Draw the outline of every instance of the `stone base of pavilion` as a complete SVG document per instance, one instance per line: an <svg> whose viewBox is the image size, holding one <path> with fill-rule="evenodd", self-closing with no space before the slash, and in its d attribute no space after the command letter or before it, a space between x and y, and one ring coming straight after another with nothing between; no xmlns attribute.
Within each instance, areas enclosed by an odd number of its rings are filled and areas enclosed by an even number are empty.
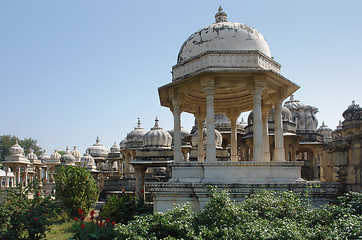
<svg viewBox="0 0 362 240"><path fill-rule="evenodd" d="M320 184L320 188L310 189L308 187L311 183L304 180L300 177L300 170L303 162L178 162L171 164L172 172L172 177L169 182L159 183L151 183L147 184L149 191L152 192L154 208L154 212L164 212L174 207L174 204L183 204L187 202L191 203L192 210L197 211L203 208L208 200L209 186L215 186L222 190L228 190L233 200L237 201L243 201L247 195L259 190L269 190L282 191L291 190L297 192L304 193L307 191L311 191L310 195L314 204L319 205L327 203L337 194L338 184L334 183L328 183L312 182Z"/></svg>

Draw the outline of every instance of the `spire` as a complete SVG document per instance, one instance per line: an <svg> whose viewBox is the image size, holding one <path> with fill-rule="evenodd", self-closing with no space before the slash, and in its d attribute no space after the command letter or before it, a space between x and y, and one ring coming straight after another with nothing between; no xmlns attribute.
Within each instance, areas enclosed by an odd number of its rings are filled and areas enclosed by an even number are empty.
<svg viewBox="0 0 362 240"><path fill-rule="evenodd" d="M155 124L153 128L154 129L159 129L160 128L159 125L159 121L157 116L156 115Z"/></svg>
<svg viewBox="0 0 362 240"><path fill-rule="evenodd" d="M137 128L141 128L141 124L140 117L139 119L138 117Z"/></svg>
<svg viewBox="0 0 362 240"><path fill-rule="evenodd" d="M326 127L325 123L326 122L322 121L322 127Z"/></svg>
<svg viewBox="0 0 362 240"><path fill-rule="evenodd" d="M227 15L224 11L223 13L223 8L220 6L217 13L215 15L215 21L216 23L227 22Z"/></svg>
<svg viewBox="0 0 362 240"><path fill-rule="evenodd" d="M69 149L67 145L66 149L66 153L69 153Z"/></svg>

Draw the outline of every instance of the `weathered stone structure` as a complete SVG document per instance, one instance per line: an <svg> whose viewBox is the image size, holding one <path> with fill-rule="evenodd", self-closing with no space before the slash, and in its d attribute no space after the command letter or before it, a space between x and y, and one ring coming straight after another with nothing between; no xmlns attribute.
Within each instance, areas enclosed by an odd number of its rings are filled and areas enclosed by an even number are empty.
<svg viewBox="0 0 362 240"><path fill-rule="evenodd" d="M343 112L344 121L337 126L337 128L332 134L332 141L323 149L321 165L321 182L338 182L342 184L343 190L362 191L362 108L353 101L351 105Z"/></svg>

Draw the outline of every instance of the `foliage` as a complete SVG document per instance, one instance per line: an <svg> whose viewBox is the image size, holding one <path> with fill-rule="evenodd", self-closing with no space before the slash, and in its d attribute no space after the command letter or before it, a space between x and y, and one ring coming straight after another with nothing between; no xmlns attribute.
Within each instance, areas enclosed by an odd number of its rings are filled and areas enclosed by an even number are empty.
<svg viewBox="0 0 362 240"><path fill-rule="evenodd" d="M56 208L55 202L49 197L42 197L37 189L35 190L33 198L29 198L30 192L30 187L23 189L20 186L13 189L9 189L2 193L7 194L5 202L0 205L0 239L5 239L9 240L14 239L41 239L45 237L45 231L48 230L53 215Z"/></svg>
<svg viewBox="0 0 362 240"><path fill-rule="evenodd" d="M9 135L1 135L0 138L0 160L3 161L5 160L5 156L9 156L9 150L18 140L19 145L24 149L24 153L26 156L29 152L30 154L30 149L33 149L35 154L38 156L41 154L41 147L37 145L37 140L32 139L30 138L26 138L22 140L15 136Z"/></svg>
<svg viewBox="0 0 362 240"><path fill-rule="evenodd" d="M77 216L77 209L84 209L84 211L88 211L91 207L98 199L99 193L95 179L91 176L90 172L85 169L81 168L77 166L61 166L57 171L55 177L56 187L56 198L62 202L64 206L70 211L70 216Z"/></svg>
<svg viewBox="0 0 362 240"><path fill-rule="evenodd" d="M361 209L362 193L350 193L339 198L336 204L332 204L321 208L314 207L299 194L288 191L284 192L262 191L248 196L245 201L238 204L230 200L230 195L226 192L211 188L210 193L210 198L204 209L196 213L192 213L189 204L178 206L167 212L138 217L127 224L116 224L117 239L235 239L356 239L362 237L362 220Z"/></svg>
<svg viewBox="0 0 362 240"><path fill-rule="evenodd" d="M85 222L85 214L83 210L79 208L78 212L79 216L74 218L75 223L73 225L73 229L74 233L71 239L78 239L80 240L85 239L89 240L96 239L114 239L115 235L113 228L116 223L115 222L111 222L110 218L106 218L106 220L103 220L99 217L94 220L95 219L94 215L94 211L91 212L90 215L91 222Z"/></svg>
<svg viewBox="0 0 362 240"><path fill-rule="evenodd" d="M100 216L103 218L109 217L109 218L118 223L127 224L130 220L134 219L134 216L148 214L152 213L152 208L144 204L144 200L140 199L135 195L122 194L121 196L115 195L109 196L106 203L103 207L101 211Z"/></svg>

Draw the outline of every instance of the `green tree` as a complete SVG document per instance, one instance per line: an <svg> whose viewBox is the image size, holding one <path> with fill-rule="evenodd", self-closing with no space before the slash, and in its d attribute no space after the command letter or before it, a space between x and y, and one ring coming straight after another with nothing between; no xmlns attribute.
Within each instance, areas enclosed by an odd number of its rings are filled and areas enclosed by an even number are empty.
<svg viewBox="0 0 362 240"><path fill-rule="evenodd" d="M26 138L22 140L17 137L18 136L8 135L1 135L0 138L0 160L3 161L5 160L5 156L9 155L9 150L18 140L18 144L24 149L24 153L26 156L29 152L30 154L30 149L33 149L35 154L39 156L41 153L41 147L37 145L37 140L35 140L31 138Z"/></svg>
<svg viewBox="0 0 362 240"><path fill-rule="evenodd" d="M17 140L19 143L20 139L18 137L10 135L4 135L0 136L0 160L3 161L5 160L5 156L9 155L9 150L16 142Z"/></svg>
<svg viewBox="0 0 362 240"><path fill-rule="evenodd" d="M57 171L55 176L56 190L56 198L61 201L64 206L69 210L71 216L77 216L79 208L86 212L87 212L98 199L99 193L95 179L93 178L88 170L81 168L77 166L61 166Z"/></svg>

